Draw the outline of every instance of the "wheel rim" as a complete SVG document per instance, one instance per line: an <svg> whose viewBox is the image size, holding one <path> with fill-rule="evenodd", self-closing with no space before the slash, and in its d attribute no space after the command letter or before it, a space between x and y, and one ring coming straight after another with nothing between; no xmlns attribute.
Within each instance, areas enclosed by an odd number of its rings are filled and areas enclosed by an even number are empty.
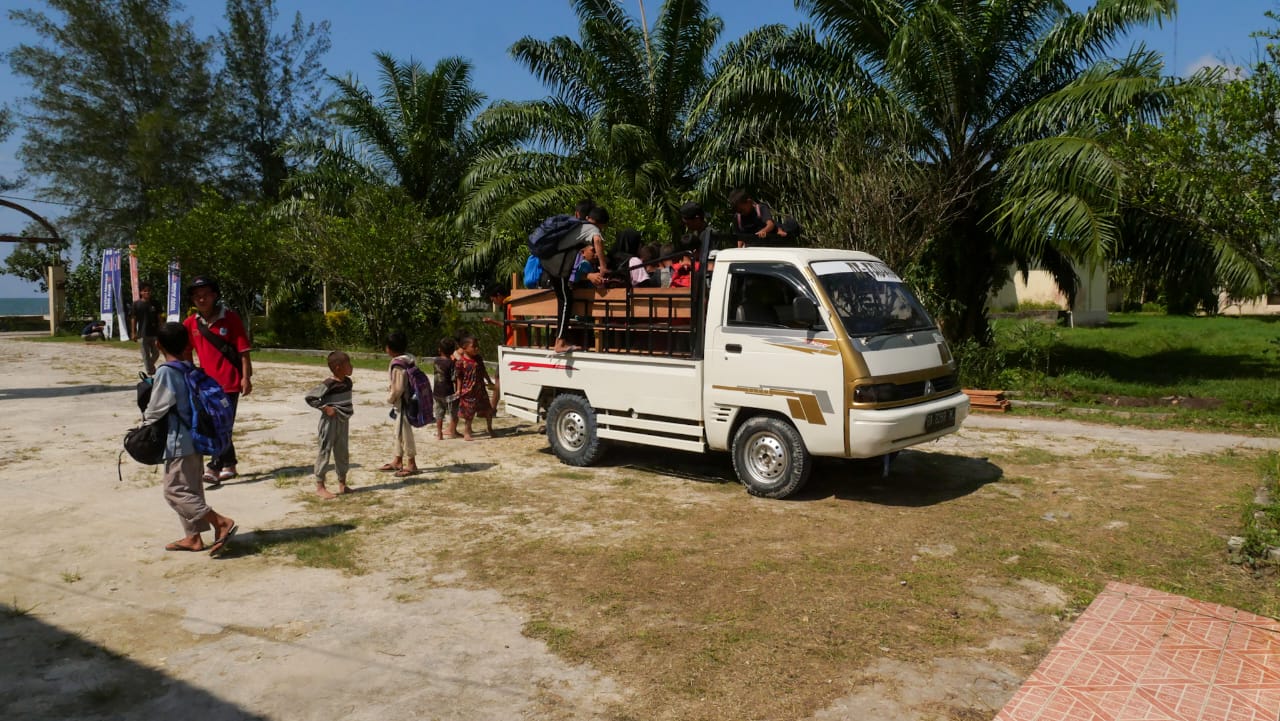
<svg viewBox="0 0 1280 721"><path fill-rule="evenodd" d="M783 479L790 464L790 452L777 436L766 432L759 432L750 437L745 447L746 465L752 476L765 483L771 484L776 483Z"/></svg>
<svg viewBox="0 0 1280 721"><path fill-rule="evenodd" d="M571 409L560 414L556 423L557 438L562 446L568 451L576 451L585 446L587 438L586 425L586 419L578 412Z"/></svg>

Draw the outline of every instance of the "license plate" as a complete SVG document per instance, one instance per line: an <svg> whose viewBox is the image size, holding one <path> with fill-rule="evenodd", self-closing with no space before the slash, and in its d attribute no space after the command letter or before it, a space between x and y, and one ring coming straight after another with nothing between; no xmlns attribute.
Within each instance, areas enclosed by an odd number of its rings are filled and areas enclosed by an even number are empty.
<svg viewBox="0 0 1280 721"><path fill-rule="evenodd" d="M951 427L955 425L955 408L942 410L933 412L926 416L924 433L930 433L947 428Z"/></svg>

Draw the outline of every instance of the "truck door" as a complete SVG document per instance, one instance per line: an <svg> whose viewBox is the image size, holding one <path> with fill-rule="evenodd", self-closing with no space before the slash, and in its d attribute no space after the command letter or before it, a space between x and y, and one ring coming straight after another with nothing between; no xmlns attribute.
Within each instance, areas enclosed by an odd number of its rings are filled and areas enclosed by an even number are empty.
<svg viewBox="0 0 1280 721"><path fill-rule="evenodd" d="M835 333L828 326L825 312L819 311L819 321L811 326L795 318L795 299L804 297L816 303L816 296L800 270L785 262L736 262L716 270L729 274L724 306L710 310L710 314L721 313L720 319L708 318L709 334L705 357L704 404L708 444L714 449L728 448L734 418L754 410L769 410L789 419L800 432L811 454L843 455L845 447L844 369Z"/></svg>

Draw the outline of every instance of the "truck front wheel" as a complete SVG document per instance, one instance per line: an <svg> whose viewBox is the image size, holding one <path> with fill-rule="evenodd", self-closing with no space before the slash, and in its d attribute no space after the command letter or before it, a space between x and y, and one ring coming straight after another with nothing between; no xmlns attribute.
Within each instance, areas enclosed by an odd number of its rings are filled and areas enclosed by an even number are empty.
<svg viewBox="0 0 1280 721"><path fill-rule="evenodd" d="M791 424L773 416L756 416L745 421L738 429L734 436L732 451L733 464L737 476L752 495L778 499L787 497L799 491L807 482L813 462L799 433Z"/></svg>
<svg viewBox="0 0 1280 721"><path fill-rule="evenodd" d="M584 396L574 393L562 393L554 398L547 409L546 424L548 440L555 455L564 463L575 466L589 466L598 461L606 449L597 434L597 421L595 412Z"/></svg>

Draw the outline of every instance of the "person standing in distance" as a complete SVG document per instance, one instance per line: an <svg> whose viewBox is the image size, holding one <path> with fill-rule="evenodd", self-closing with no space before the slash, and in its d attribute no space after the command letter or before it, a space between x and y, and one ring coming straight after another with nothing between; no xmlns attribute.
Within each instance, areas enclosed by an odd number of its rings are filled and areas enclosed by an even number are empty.
<svg viewBox="0 0 1280 721"><path fill-rule="evenodd" d="M231 403L233 419L241 396L248 396L252 390L252 366L250 358L251 346L243 323L238 313L222 306L219 285L215 280L202 276L194 279L188 289L188 297L197 312L184 320L191 342L186 352L189 361L193 349L202 370L221 386ZM237 457L233 441L222 455L209 458L202 480L211 488L216 488L224 482L237 476Z"/></svg>
<svg viewBox="0 0 1280 721"><path fill-rule="evenodd" d="M160 310L153 297L153 285L148 281L142 281L138 286L139 299L133 303L131 311L131 336L138 340L144 369L147 376L154 376L156 371L156 363L159 353L156 343L157 332L161 324Z"/></svg>

